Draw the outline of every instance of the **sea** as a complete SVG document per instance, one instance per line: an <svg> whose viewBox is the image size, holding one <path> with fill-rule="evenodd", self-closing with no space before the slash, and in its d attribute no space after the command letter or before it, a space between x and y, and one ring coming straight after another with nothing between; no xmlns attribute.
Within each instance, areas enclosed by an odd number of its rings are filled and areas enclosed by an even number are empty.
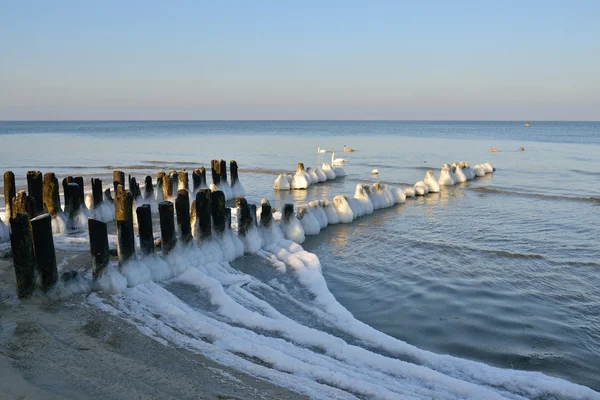
<svg viewBox="0 0 600 400"><path fill-rule="evenodd" d="M488 161L495 169L494 173L386 208L346 224L330 225L301 243L239 257L232 261L204 262L183 248L177 261L181 268L176 276L138 281L116 294L96 290L69 298L70 307L95 307L133 326L162 346L184 348L240 371L313 398L539 398L600 398L600 122L582 122L498 121L85 121L19 122L0 122L0 171L13 170L19 189L26 189L26 171L56 172L59 181L67 175L102 178L108 188L115 168L141 180L160 171L209 168L211 159L236 160L248 202L258 204L265 198L279 212L287 202L297 206L338 195L354 196L357 185L378 182L401 188L411 187L431 169L438 178L442 164L465 160L471 165ZM330 162L333 154L316 152L319 146L344 160L345 177L313 185L306 190L278 191L272 186L279 173L294 173L299 162L310 168ZM86 241L57 238L57 248L72 252L88 252ZM1 293L6 303L17 303L15 292ZM76 265L84 275L90 265ZM343 152L344 144L356 151Z"/></svg>

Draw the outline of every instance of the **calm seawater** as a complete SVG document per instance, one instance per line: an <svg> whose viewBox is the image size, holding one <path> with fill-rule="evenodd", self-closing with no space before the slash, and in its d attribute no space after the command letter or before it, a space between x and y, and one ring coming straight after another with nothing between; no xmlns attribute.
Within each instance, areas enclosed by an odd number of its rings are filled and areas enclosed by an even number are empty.
<svg viewBox="0 0 600 400"><path fill-rule="evenodd" d="M528 128L521 122L458 122L243 121L173 122L0 122L0 170L14 170L21 187L27 170L33 169L65 175L110 176L112 168L119 168L139 178L164 170L208 166L211 159L236 159L242 170L240 175L250 201L257 202L265 196L278 210L285 202L303 203L340 194L352 195L357 184L375 181L370 170L379 169L377 180L397 185L411 185L424 178L427 169L433 169L437 177L442 163L465 160L472 164L489 161L498 170L494 174L386 209L346 225L331 226L306 241L303 247L319 256L330 291L356 318L381 331L423 349L479 361L499 367L538 371L600 390L600 122L532 122ZM293 193L273 191L272 186L277 173L294 171L297 161L311 167L330 158L329 154L317 156L317 146L336 151L335 157L346 157L346 178ZM234 262L232 266L259 277L264 266L253 255ZM343 144L355 148L355 153L342 153ZM491 146L501 151L489 153Z"/></svg>

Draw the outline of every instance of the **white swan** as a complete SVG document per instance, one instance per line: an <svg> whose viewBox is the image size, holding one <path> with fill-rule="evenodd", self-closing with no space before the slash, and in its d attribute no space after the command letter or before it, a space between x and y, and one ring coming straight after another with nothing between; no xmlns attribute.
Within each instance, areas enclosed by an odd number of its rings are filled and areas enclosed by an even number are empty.
<svg viewBox="0 0 600 400"><path fill-rule="evenodd" d="M317 151L318 154L323 154L328 152L327 150L323 149L322 150L320 146L318 146Z"/></svg>
<svg viewBox="0 0 600 400"><path fill-rule="evenodd" d="M333 151L332 154L331 161L332 165L340 165L345 163L346 161L345 159L341 158L335 158L335 154Z"/></svg>
<svg viewBox="0 0 600 400"><path fill-rule="evenodd" d="M344 152L353 152L356 151L352 148L350 148L345 145L344 146Z"/></svg>
<svg viewBox="0 0 600 400"><path fill-rule="evenodd" d="M379 172L378 169L373 169L371 173L373 175L378 175Z"/></svg>

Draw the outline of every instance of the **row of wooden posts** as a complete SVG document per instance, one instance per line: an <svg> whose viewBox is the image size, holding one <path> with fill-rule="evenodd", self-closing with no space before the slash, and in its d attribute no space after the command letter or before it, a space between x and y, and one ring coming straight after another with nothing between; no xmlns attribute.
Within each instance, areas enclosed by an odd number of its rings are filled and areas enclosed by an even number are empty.
<svg viewBox="0 0 600 400"><path fill-rule="evenodd" d="M18 212L26 213L32 218L48 212L53 217L62 211L61 206L58 181L54 173L47 173L42 176L41 171L27 171L27 191L16 192L15 177L13 171L6 171L4 175L4 190L5 208L7 216L14 218ZM177 188L189 190L189 178L187 170L180 171L159 172L156 181L156 196L152 176L146 176L143 195L135 177L129 176L128 180L129 188L135 200L155 198L159 201L175 197L174 185L177 181ZM80 176L67 176L62 182L65 206L63 211L72 218L79 212L85 198L84 179ZM109 188L103 192L101 179L91 178L93 208L99 207L103 201L114 202ZM212 180L215 185L219 185L223 182L227 182L227 166L225 160L211 160L211 167ZM199 188L207 186L205 167L192 170L193 193L197 192ZM125 173L116 169L113 173L113 185L115 194L118 185L125 187ZM235 185L238 181L238 166L236 160L230 160L230 166L231 186Z"/></svg>
<svg viewBox="0 0 600 400"><path fill-rule="evenodd" d="M231 210L225 206L225 196L221 190L213 191L206 188L198 189L190 208L188 189L180 188L174 201L160 201L158 207L161 233L160 246L163 255L169 254L177 242L190 243L194 240L199 243L210 238L214 232L219 237L231 226ZM12 252L17 283L17 294L19 298L29 297L38 286L43 292L48 290L58 281L58 274L52 230L52 214L48 212L36 216L17 210L10 219ZM117 180L114 205L117 239L117 252L119 264L122 265L136 256L133 216L133 208L135 185L130 183L131 190L127 190ZM89 217L88 224L90 251L92 258L92 279L98 279L107 267L110 258L107 223ZM141 258L147 256L155 252L155 245L150 204L141 204L136 211ZM256 217L256 205L247 203L245 198L237 197L236 206L239 212L238 235L245 236L252 226L258 224ZM272 209L267 200L261 203L261 224L267 228L272 222ZM284 208L284 219L293 213L293 205L289 204ZM237 178L237 165L232 161L236 168L232 177ZM96 183L101 193L101 180ZM115 171L119 178L124 175L119 171Z"/></svg>

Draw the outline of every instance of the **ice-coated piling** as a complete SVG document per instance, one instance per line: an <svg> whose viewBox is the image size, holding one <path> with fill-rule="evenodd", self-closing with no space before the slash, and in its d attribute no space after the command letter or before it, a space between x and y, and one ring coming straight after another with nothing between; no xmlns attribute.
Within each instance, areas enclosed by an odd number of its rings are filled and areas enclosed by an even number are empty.
<svg viewBox="0 0 600 400"><path fill-rule="evenodd" d="M78 185L79 189L79 194L78 198L80 202L80 203L84 204L85 194L84 185L84 181L83 177L79 176L77 176L73 178L73 182L74 182Z"/></svg>
<svg viewBox="0 0 600 400"><path fill-rule="evenodd" d="M220 160L219 167L219 173L221 182L226 182L228 181L227 174L227 165L225 160Z"/></svg>
<svg viewBox="0 0 600 400"><path fill-rule="evenodd" d="M12 203L13 199L16 195L15 177L13 171L6 171L4 174L4 190L5 210L6 222L13 216L12 211Z"/></svg>
<svg viewBox="0 0 600 400"><path fill-rule="evenodd" d="M161 245L163 254L168 254L172 250L176 243L175 236L174 209L173 203L169 201L164 201L159 203L158 207L159 211L161 234Z"/></svg>
<svg viewBox="0 0 600 400"><path fill-rule="evenodd" d="M17 295L19 299L29 298L35 289L35 262L30 227L29 216L25 213L17 213L14 217L10 219L11 232L10 237L13 261L15 271L17 288Z"/></svg>
<svg viewBox="0 0 600 400"><path fill-rule="evenodd" d="M224 213L225 217L225 228L229 230L231 229L231 210L229 207L225 207Z"/></svg>
<svg viewBox="0 0 600 400"><path fill-rule="evenodd" d="M106 201L112 204L113 202L114 204L114 199L112 197L110 190L110 188L107 188L104 192L104 201Z"/></svg>
<svg viewBox="0 0 600 400"><path fill-rule="evenodd" d="M37 216L43 214L43 182L42 175L40 171L27 171L26 175L27 181L27 190L29 194L34 200L34 216Z"/></svg>
<svg viewBox="0 0 600 400"><path fill-rule="evenodd" d="M109 248L108 239L107 224L101 221L90 218L88 218L88 224L90 251L93 261L92 270L93 278L98 279L105 269L109 262Z"/></svg>
<svg viewBox="0 0 600 400"><path fill-rule="evenodd" d="M41 290L46 291L52 287L58 280L58 275L55 250L52 233L51 214L44 214L30 220L31 225L35 262L37 270L38 283Z"/></svg>
<svg viewBox="0 0 600 400"><path fill-rule="evenodd" d="M80 192L79 185L76 183L67 183L65 187L65 213L67 213L70 219L75 218L76 214L79 212L81 203L80 198L79 200Z"/></svg>
<svg viewBox="0 0 600 400"><path fill-rule="evenodd" d="M134 230L133 221L133 196L131 192L125 190L123 185L118 185L114 200L115 210L115 217L117 228L117 248L119 261L121 264L132 258L135 254Z"/></svg>
<svg viewBox="0 0 600 400"><path fill-rule="evenodd" d="M220 164L219 160L211 160L211 170L212 180L214 184L218 186L220 183L220 174L219 172L220 168Z"/></svg>
<svg viewBox="0 0 600 400"><path fill-rule="evenodd" d="M200 169L194 169L192 173L192 177L193 191L195 193L198 191L201 186L202 183L201 178L201 174Z"/></svg>
<svg viewBox="0 0 600 400"><path fill-rule="evenodd" d="M250 210L250 215L252 219L252 223L255 227L257 224L257 218L256 216L257 208L256 204L249 204Z"/></svg>
<svg viewBox="0 0 600 400"><path fill-rule="evenodd" d="M230 182L231 186L233 186L237 183L239 179L238 172L238 166L236 161L231 159L230 164L230 178L231 176Z"/></svg>
<svg viewBox="0 0 600 400"><path fill-rule="evenodd" d="M225 229L225 197L223 191L216 191L211 193L211 210L213 225L215 232L222 234Z"/></svg>
<svg viewBox="0 0 600 400"><path fill-rule="evenodd" d="M288 203L284 205L282 215L282 219L285 219L283 220L288 221L294 214L294 205L289 203Z"/></svg>
<svg viewBox="0 0 600 400"><path fill-rule="evenodd" d="M171 175L165 175L162 177L163 193L163 198L166 200L171 199L173 196L173 181L171 177Z"/></svg>
<svg viewBox="0 0 600 400"><path fill-rule="evenodd" d="M190 210L189 195L188 191L184 189L180 189L178 192L177 197L175 202L175 206L177 218L177 224L181 239L186 243L190 241L192 236L190 218Z"/></svg>
<svg viewBox="0 0 600 400"><path fill-rule="evenodd" d="M269 202L268 201L264 201L261 205L261 213L260 224L265 227L269 227L271 224L273 219L272 216L272 208Z"/></svg>
<svg viewBox="0 0 600 400"><path fill-rule="evenodd" d="M17 196L13 198L12 205L12 217L15 218L18 213L25 213L31 218L35 218L35 201L32 197L28 195L26 191L22 190L17 193Z"/></svg>
<svg viewBox="0 0 600 400"><path fill-rule="evenodd" d="M44 212L49 213L53 217L62 212L61 207L59 189L58 181L54 173L45 173L43 179L43 208Z"/></svg>
<svg viewBox="0 0 600 400"><path fill-rule="evenodd" d="M184 170L178 172L178 190L184 189L185 190L189 192L189 179L188 172Z"/></svg>
<svg viewBox="0 0 600 400"><path fill-rule="evenodd" d="M178 172L174 170L171 170L168 175L170 178L172 186L172 197L176 197L178 189Z"/></svg>
<svg viewBox="0 0 600 400"><path fill-rule="evenodd" d="M211 236L211 193L210 189L200 189L197 194L193 204L192 211L194 217L194 221L193 225L195 230L194 235L197 240L207 238Z"/></svg>
<svg viewBox="0 0 600 400"><path fill-rule="evenodd" d="M250 229L253 223L253 220L251 214L252 211L245 198L241 197L236 198L236 207L238 211L238 234L242 236L246 236L246 234Z"/></svg>
<svg viewBox="0 0 600 400"><path fill-rule="evenodd" d="M96 209L102 204L104 199L102 187L102 180L97 178L92 178L91 180L92 192L93 208Z"/></svg>
<svg viewBox="0 0 600 400"><path fill-rule="evenodd" d="M147 176L145 177L144 188L144 199L150 200L149 199L154 199L154 191L152 178L151 176Z"/></svg>
<svg viewBox="0 0 600 400"><path fill-rule="evenodd" d="M203 166L199 168L200 173L201 185L207 186L206 171L205 167Z"/></svg>
<svg viewBox="0 0 600 400"><path fill-rule="evenodd" d="M136 208L137 221L140 245L141 254L146 255L154 253L154 241L152 225L151 209L149 204L144 204Z"/></svg>
<svg viewBox="0 0 600 400"><path fill-rule="evenodd" d="M115 193L116 193L118 184L119 185L123 185L121 186L125 187L125 175L123 171L118 170L114 170L113 173L113 188Z"/></svg>
<svg viewBox="0 0 600 400"><path fill-rule="evenodd" d="M163 201L164 197L164 187L163 180L165 176L165 172L158 172L157 176L156 185L156 198L157 202Z"/></svg>

